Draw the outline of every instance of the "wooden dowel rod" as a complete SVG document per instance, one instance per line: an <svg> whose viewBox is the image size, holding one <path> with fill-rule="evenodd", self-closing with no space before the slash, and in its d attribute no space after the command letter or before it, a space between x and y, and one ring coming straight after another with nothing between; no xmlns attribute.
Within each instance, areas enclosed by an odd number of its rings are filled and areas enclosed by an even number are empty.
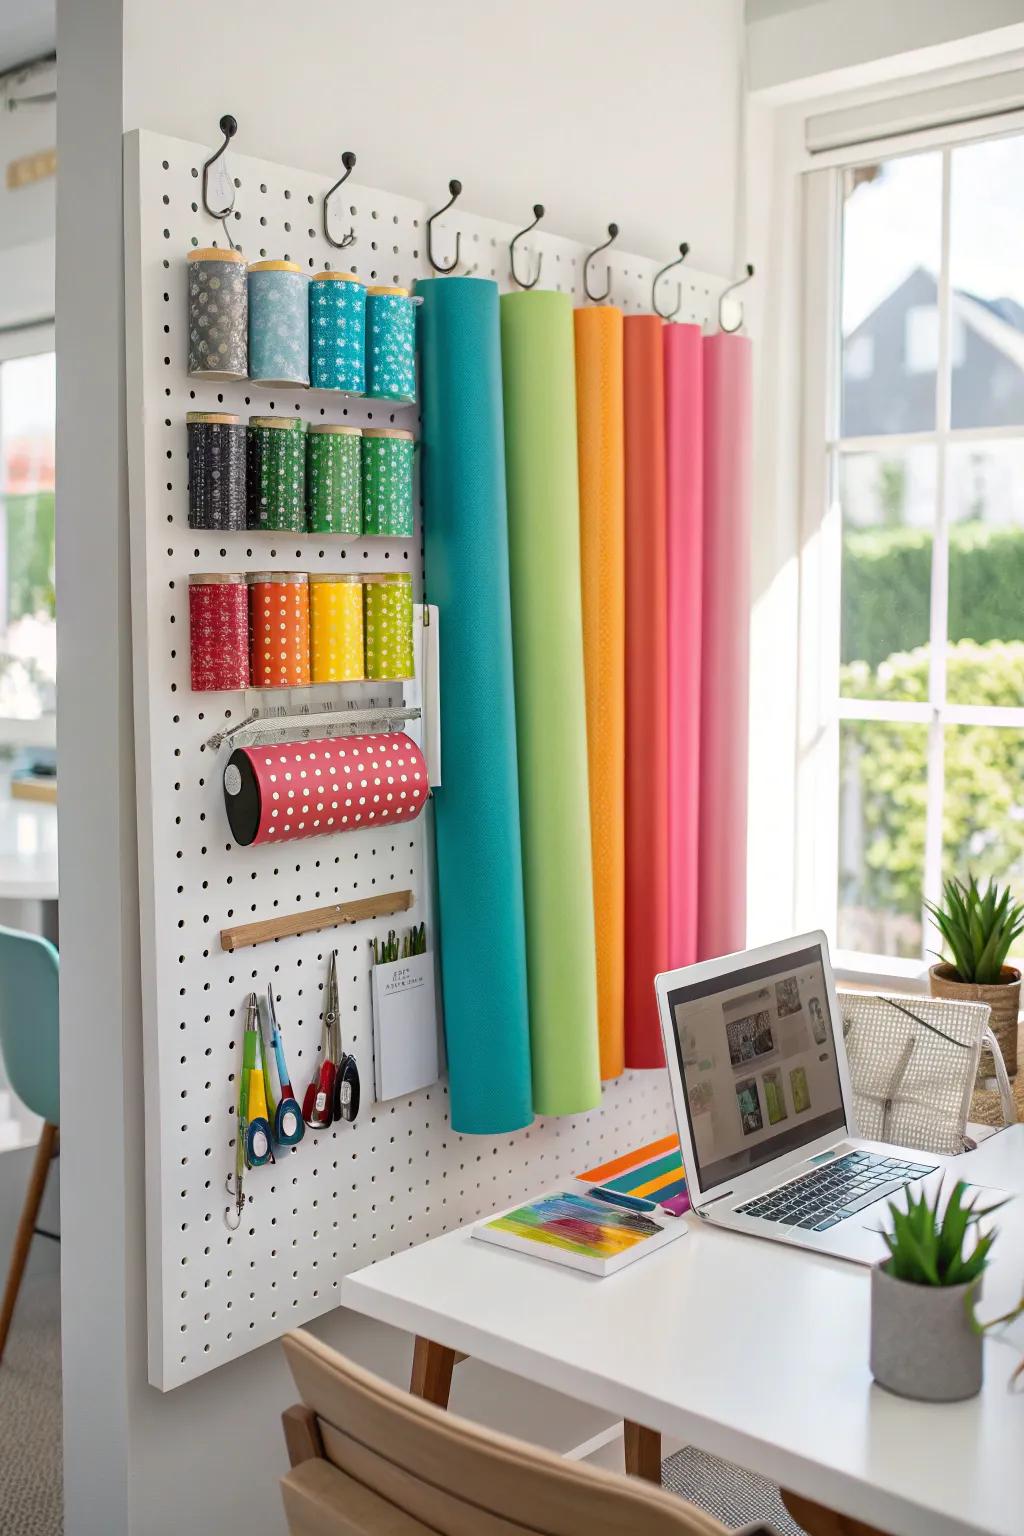
<svg viewBox="0 0 1024 1536"><path fill-rule="evenodd" d="M413 891L405 889L259 921L220 930L221 949L231 951L285 937L298 936L325 928L409 910L414 904Z"/></svg>

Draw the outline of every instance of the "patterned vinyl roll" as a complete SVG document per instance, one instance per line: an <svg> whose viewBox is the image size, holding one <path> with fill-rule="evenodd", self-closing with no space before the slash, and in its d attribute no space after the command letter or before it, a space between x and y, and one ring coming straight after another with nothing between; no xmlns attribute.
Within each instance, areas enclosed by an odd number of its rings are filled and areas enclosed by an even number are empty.
<svg viewBox="0 0 1024 1536"><path fill-rule="evenodd" d="M190 411L186 417L188 445L189 479L189 526L194 529L225 531L245 530L246 526L246 430L236 415Z"/></svg>
<svg viewBox="0 0 1024 1536"><path fill-rule="evenodd" d="M309 282L309 353L310 383L313 388L334 390L355 395L365 393L365 338L366 288L352 273L329 271L316 274Z"/></svg>
<svg viewBox="0 0 1024 1536"><path fill-rule="evenodd" d="M265 386L309 386L308 276L296 263L281 261L260 261L248 267L248 313L249 373L253 382Z"/></svg>
<svg viewBox="0 0 1024 1536"><path fill-rule="evenodd" d="M190 252L188 258L188 316L189 332L188 371L190 375L217 380L244 379L248 374L247 338L248 302L245 260L239 252L214 248L200 248Z"/></svg>
<svg viewBox="0 0 1024 1536"><path fill-rule="evenodd" d="M426 765L418 746L403 732L387 733L238 749L232 754L224 772L225 805L232 834L239 845L286 841L416 819L428 795Z"/></svg>
<svg viewBox="0 0 1024 1536"><path fill-rule="evenodd" d="M310 684L309 613L309 585L305 572L262 572L249 575L249 601L252 687L260 688L298 687Z"/></svg>
<svg viewBox="0 0 1024 1536"><path fill-rule="evenodd" d="M191 685L193 692L248 688L250 680L248 601L245 576L232 574L194 574L189 577L189 615Z"/></svg>
<svg viewBox="0 0 1024 1536"><path fill-rule="evenodd" d="M247 525L249 529L300 533L306 531L306 453L304 424L301 420L275 417L250 417L247 432Z"/></svg>
<svg viewBox="0 0 1024 1536"><path fill-rule="evenodd" d="M361 530L362 472L360 442L361 428L318 423L307 430L307 477L308 531L312 533L358 535Z"/></svg>
<svg viewBox="0 0 1024 1536"><path fill-rule="evenodd" d="M414 441L412 432L391 428L368 428L363 431L362 453L363 503L363 534L410 538L413 534L413 467Z"/></svg>
<svg viewBox="0 0 1024 1536"><path fill-rule="evenodd" d="M372 287L367 290L366 313L366 349L367 393L374 396L412 402L416 396L415 371L415 302L404 287Z"/></svg>
<svg viewBox="0 0 1024 1536"><path fill-rule="evenodd" d="M310 622L312 655L311 678L314 683L359 681L365 677L364 657L363 593L360 575L316 573L310 576Z"/></svg>
<svg viewBox="0 0 1024 1536"><path fill-rule="evenodd" d="M412 577L406 573L374 574L364 577L365 606L364 611L366 663L366 678L372 680L394 680L411 678L414 674Z"/></svg>

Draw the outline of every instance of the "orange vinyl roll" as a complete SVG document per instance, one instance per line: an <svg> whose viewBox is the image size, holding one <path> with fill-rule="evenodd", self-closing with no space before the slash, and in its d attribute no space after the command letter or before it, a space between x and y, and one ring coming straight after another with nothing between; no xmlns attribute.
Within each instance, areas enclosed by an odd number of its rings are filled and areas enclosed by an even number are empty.
<svg viewBox="0 0 1024 1536"><path fill-rule="evenodd" d="M598 1016L601 1078L607 1081L624 1070L625 867L624 809L625 805L625 520L623 378L623 316L615 307L601 306L574 311L580 513L581 572L590 813L597 959Z"/></svg>
<svg viewBox="0 0 1024 1536"><path fill-rule="evenodd" d="M662 1068L664 1062L653 977L668 967L668 827L667 536L664 389L662 323L656 316L631 316L624 320L626 571L626 651L625 1064L631 1068Z"/></svg>

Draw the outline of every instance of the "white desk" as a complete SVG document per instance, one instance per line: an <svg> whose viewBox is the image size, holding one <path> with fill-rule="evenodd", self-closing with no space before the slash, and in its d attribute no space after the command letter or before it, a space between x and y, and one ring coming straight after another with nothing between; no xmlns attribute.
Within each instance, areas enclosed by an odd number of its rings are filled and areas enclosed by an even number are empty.
<svg viewBox="0 0 1024 1536"><path fill-rule="evenodd" d="M341 1304L452 1350L480 1359L741 1464L816 1503L897 1536L1017 1536L1024 1532L1020 1471L1024 1445L1024 1391L1007 1392L1008 1377L1024 1350L1024 1318L1006 1332L1007 1343L986 1341L986 1385L978 1399L955 1405L924 1405L901 1400L873 1385L868 1368L869 1270L708 1228L691 1217L688 1237L604 1280L480 1243L462 1228L344 1278ZM1024 1204L1021 1198L999 1215L1000 1233L979 1314L993 1317L1014 1305L1024 1284ZM957 1163L966 1178L1024 1192L1023 1125L1006 1130ZM423 1380L428 1365L418 1354L419 1391L436 1401L446 1399L446 1384Z"/></svg>

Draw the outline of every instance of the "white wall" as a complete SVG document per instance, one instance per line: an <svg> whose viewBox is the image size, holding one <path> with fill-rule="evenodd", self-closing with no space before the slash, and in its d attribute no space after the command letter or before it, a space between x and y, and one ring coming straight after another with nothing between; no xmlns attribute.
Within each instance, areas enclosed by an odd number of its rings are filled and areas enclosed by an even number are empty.
<svg viewBox="0 0 1024 1536"><path fill-rule="evenodd" d="M1 328L54 316L54 234L56 182L52 177L25 187L8 189L5 171L11 161L40 150L52 149L56 143L56 109L51 102L0 112L0 323ZM56 72L52 67L34 72L26 82L9 87L15 96L52 91Z"/></svg>
<svg viewBox="0 0 1024 1536"><path fill-rule="evenodd" d="M61 63L58 295L60 322L58 457L62 481L58 566L98 578L76 584L60 613L59 731L78 742L77 771L88 819L65 810L61 823L63 1058L66 1144L76 1147L63 1172L66 1515L67 1536L176 1536L180 1529L261 1536L282 1529L275 1481L285 1463L278 1414L292 1397L279 1348L269 1347L164 1397L146 1385L138 973L132 906L135 871L128 657L127 512L120 413L123 378L116 186L121 128L148 127L215 144L220 114L237 115L241 150L326 172L352 147L365 182L443 201L449 177L463 179L467 209L525 221L538 198L548 205L550 227L597 242L610 218L621 223L623 248L667 258L685 237L702 269L732 269L741 0L653 0L634 16L609 0L524 0L504 12L475 0L395 0L385 14L319 0L298 11L275 0L253 0L212 32L208 0L124 0L122 82L121 0L60 0L58 41ZM453 1406L564 1450L594 1435L607 1418L469 1362L457 1372ZM320 1322L315 1331L398 1380L407 1376L410 1341L340 1314ZM91 1135L84 1106L105 1086L105 1123ZM83 712L91 700L100 705L96 728L84 729Z"/></svg>

